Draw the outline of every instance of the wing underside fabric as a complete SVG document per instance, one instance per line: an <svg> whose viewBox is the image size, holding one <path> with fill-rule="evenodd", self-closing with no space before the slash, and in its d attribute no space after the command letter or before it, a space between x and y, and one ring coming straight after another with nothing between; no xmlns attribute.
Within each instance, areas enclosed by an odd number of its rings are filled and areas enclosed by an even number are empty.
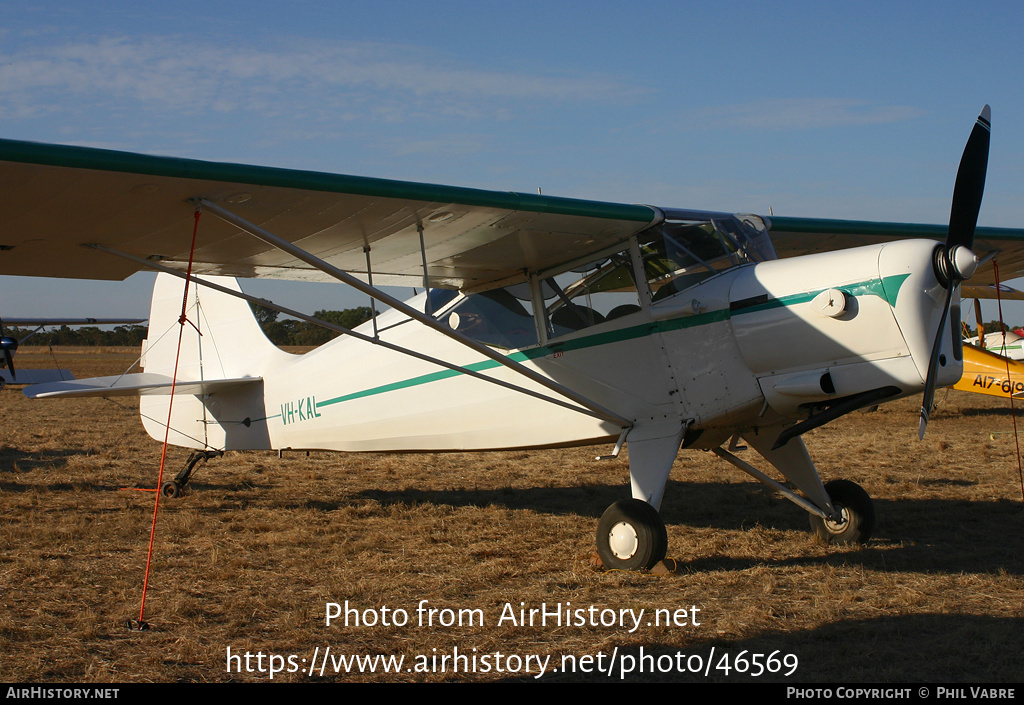
<svg viewBox="0 0 1024 705"><path fill-rule="evenodd" d="M661 219L660 211L650 207L461 188L171 158L0 140L0 274L107 279L122 279L141 268L136 264L81 246L95 243L166 265L182 267L188 261L194 222L195 198L213 202L339 268L358 275L367 272L367 249L375 284L422 285L424 254L432 286L470 288L508 279L612 246ZM319 280L325 276L308 265L209 214L199 222L194 271L198 274Z"/></svg>

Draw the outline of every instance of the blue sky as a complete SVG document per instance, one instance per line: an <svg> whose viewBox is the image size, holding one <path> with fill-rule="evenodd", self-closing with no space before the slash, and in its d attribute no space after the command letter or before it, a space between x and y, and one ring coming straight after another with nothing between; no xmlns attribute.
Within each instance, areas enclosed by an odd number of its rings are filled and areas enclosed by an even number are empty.
<svg viewBox="0 0 1024 705"><path fill-rule="evenodd" d="M982 104L992 104L992 152L981 225L1020 226L1024 125L1023 4L1007 2L709 3L533 2L192 2L16 3L0 0L0 137L496 189L669 206L790 215L942 223L948 219L949 201L962 148ZM9 278L0 282L4 315L145 315L148 305L147 276L121 283L77 284ZM332 286L288 287L256 284L247 289L303 310L364 303Z"/></svg>

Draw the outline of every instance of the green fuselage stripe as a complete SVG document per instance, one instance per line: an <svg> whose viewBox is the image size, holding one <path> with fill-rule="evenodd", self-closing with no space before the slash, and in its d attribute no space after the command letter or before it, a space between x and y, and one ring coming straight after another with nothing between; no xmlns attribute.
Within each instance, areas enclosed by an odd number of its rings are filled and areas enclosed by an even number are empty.
<svg viewBox="0 0 1024 705"><path fill-rule="evenodd" d="M521 362L546 357L556 353L583 349L646 337L651 335L728 320L729 310L722 310L659 322L654 322L558 342L509 354L508 358L517 362ZM368 389L317 402L317 408L412 387L458 376L463 373L452 370L444 370ZM500 363L492 359L464 366L469 370L479 372L499 367Z"/></svg>
<svg viewBox="0 0 1024 705"><path fill-rule="evenodd" d="M733 316L782 307L789 307L810 301L824 290L801 293L773 299L732 312L727 308L709 312L648 323L571 339L510 353L507 358L517 362L539 359L558 353L584 349L647 337L656 334L727 321ZM458 376L461 372L448 369L366 389L348 394L316 402L318 408L426 384ZM894 306L897 292L909 275L899 275L885 279L885 283L877 279L841 287L843 291L855 296L874 295L884 299ZM491 359L464 366L470 371L481 372L499 367L500 363Z"/></svg>
<svg viewBox="0 0 1024 705"><path fill-rule="evenodd" d="M909 273L887 277L883 280L876 279L851 285L834 287L855 297L869 295L877 296L887 301L891 307L895 307L896 297L903 284L909 276ZM744 307L738 310L733 310L733 315L747 314L777 308L793 306L811 301L824 290L818 290L771 299Z"/></svg>

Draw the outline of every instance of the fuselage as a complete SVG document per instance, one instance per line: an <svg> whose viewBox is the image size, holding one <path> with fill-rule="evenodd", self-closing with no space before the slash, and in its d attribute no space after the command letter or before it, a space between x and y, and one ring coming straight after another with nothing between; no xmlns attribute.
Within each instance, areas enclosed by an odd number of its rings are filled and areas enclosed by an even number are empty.
<svg viewBox="0 0 1024 705"><path fill-rule="evenodd" d="M829 404L879 389L887 399L921 392L946 292L932 271L933 241L905 241L783 260L739 261L698 277L669 279L664 266L652 267L654 246L642 237L596 263L532 276L529 284L493 292L432 299L434 317L628 420L635 427L677 423L688 425L685 445L714 448L737 431L801 420ZM175 401L174 443L222 449L283 448L358 451L467 450L545 447L603 442L619 437L620 425L343 335L305 355L291 355L246 338L235 321L228 339L212 319L198 342L204 377L259 375L261 386ZM554 398L559 395L393 310L357 330L390 342ZM939 385L953 384L961 375L959 326L947 323L941 345ZM143 400L143 417L159 418L164 401L152 396ZM199 292L206 316L216 309L207 293ZM163 425L149 421L150 434L162 439ZM423 293L410 302L423 311L428 299Z"/></svg>

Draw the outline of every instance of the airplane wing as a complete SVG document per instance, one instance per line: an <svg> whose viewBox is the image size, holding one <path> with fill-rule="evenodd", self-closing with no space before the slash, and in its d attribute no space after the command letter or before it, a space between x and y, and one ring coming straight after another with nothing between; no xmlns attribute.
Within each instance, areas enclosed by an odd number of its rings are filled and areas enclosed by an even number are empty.
<svg viewBox="0 0 1024 705"><path fill-rule="evenodd" d="M772 242L779 257L796 256L855 247L906 238L928 238L944 242L948 225L935 225L772 216L770 220ZM1024 229L977 227L972 250L981 258L995 251L1001 283L1024 275ZM969 281L971 286L992 285L996 283L992 264L990 260L981 265Z"/></svg>
<svg viewBox="0 0 1024 705"><path fill-rule="evenodd" d="M650 207L461 188L281 169L141 155L104 150L0 140L0 274L121 280L143 267L81 246L95 243L183 270L188 260L194 220L193 199L200 197L224 207L336 267L358 275L366 272L368 247L374 284L422 286L424 258L433 286L465 288L483 287L614 245L662 218L658 210ZM203 218L198 229L194 273L322 281L322 273L213 216Z"/></svg>
<svg viewBox="0 0 1024 705"><path fill-rule="evenodd" d="M997 288L995 285L976 285L961 284L961 293L963 298L968 299L981 299L1024 300L1024 292L1001 283Z"/></svg>
<svg viewBox="0 0 1024 705"><path fill-rule="evenodd" d="M188 261L197 197L219 205L337 267L366 280L368 255L375 285L422 286L424 262L433 286L477 290L523 281L526 271L538 271L606 249L663 219L663 212L654 207L465 188L128 153L89 148L0 140L0 274L123 280L143 266L84 246L94 244L182 270ZM323 281L327 275L217 218L208 215L198 226L194 273ZM909 237L945 238L946 226L772 217L772 239L779 256L799 255ZM1024 229L978 228L975 250L981 255L997 249L1002 280L1024 275ZM995 283L989 263L972 278L972 284Z"/></svg>

